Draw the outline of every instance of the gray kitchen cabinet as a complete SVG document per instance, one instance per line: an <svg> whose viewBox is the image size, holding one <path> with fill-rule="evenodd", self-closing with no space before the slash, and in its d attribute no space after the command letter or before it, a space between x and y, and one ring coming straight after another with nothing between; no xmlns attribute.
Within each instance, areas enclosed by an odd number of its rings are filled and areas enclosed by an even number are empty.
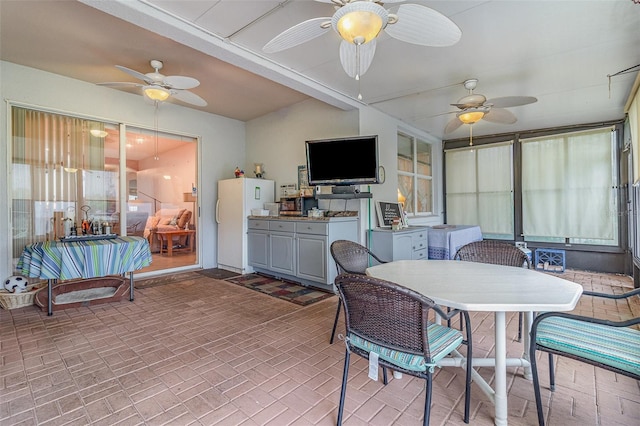
<svg viewBox="0 0 640 426"><path fill-rule="evenodd" d="M287 221L269 221L269 256L270 260L269 265L269 269L276 272L293 275L296 275L295 262L295 222Z"/></svg>
<svg viewBox="0 0 640 426"><path fill-rule="evenodd" d="M314 218L288 217L282 218L270 217L263 219L249 219L248 234L248 254L249 264L256 271L291 280L325 289L332 289L337 270L334 262L330 254L330 246L335 240L342 239L357 241L358 233L358 217L322 218Z"/></svg>

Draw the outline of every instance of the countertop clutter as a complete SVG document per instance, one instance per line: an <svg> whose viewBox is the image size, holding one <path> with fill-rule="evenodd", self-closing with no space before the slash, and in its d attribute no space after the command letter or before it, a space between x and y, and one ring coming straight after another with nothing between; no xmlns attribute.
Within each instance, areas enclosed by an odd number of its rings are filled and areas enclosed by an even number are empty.
<svg viewBox="0 0 640 426"><path fill-rule="evenodd" d="M324 216L319 217L297 216L286 215L276 216L256 216L252 215L248 216L248 219L276 220L284 220L299 221L303 220L316 221L327 221L332 218L341 217L358 217L358 211L327 211Z"/></svg>

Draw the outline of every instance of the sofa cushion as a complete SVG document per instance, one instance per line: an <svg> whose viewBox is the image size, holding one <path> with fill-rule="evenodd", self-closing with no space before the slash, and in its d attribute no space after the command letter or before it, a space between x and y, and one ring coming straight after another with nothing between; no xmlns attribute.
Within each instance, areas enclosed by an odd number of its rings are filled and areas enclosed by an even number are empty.
<svg viewBox="0 0 640 426"><path fill-rule="evenodd" d="M192 212L188 210L185 210L178 220L177 223L178 228L185 228L185 227L189 222L190 221L192 216Z"/></svg>

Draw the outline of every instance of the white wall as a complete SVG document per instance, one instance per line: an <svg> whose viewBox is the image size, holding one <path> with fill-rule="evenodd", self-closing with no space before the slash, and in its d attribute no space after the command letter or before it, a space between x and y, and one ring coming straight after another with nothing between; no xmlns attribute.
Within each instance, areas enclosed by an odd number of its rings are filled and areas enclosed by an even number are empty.
<svg viewBox="0 0 640 426"><path fill-rule="evenodd" d="M153 128L153 107L145 103L142 96L128 93L5 62L0 62L0 94L5 102L0 103L0 126L5 134L4 143L0 143L0 172L6 176L10 160L8 156L9 126L8 120L9 114L8 107L11 102L52 111L113 122L122 122L144 128ZM163 105L163 112L158 126L161 131L172 132L201 137L200 156L200 185L198 189L200 206L199 233L203 237L199 246L203 267L207 268L217 266L216 239L211 237L216 235L214 212L218 180L229 177L236 165L245 163L245 126L243 122L167 103ZM12 274L9 246L11 236L10 229L9 202L10 196L7 185L0 185L0 237L0 270L0 278Z"/></svg>
<svg viewBox="0 0 640 426"><path fill-rule="evenodd" d="M247 176L253 177L254 163L263 163L266 173L265 178L276 181L276 191L281 184L298 183L298 166L306 164L305 140L358 135L358 110L344 111L311 98L292 106L247 122L246 127L246 137L247 157L243 167Z"/></svg>
<svg viewBox="0 0 640 426"><path fill-rule="evenodd" d="M308 100L287 108L250 121L246 123L247 149L247 160L244 165L244 170L250 177L255 163L263 163L267 173L266 178L275 180L277 191L282 184L298 182L297 173L297 166L306 164L305 140L360 135L378 135L380 164L384 166L386 171L386 182L381 185L371 185L370 189L373 194L373 199L349 200L345 206L345 200L320 200L320 208L335 210L359 210L361 243L366 243L366 230L377 226L375 212L375 200L392 201L397 200L397 132L404 126L398 120L367 106L362 106L359 110L345 111L333 107L316 100ZM441 142L413 128L404 127L405 130L433 144L434 163L442 161ZM441 166L434 164L434 192L438 194L435 201L436 205L441 206ZM435 224L442 223L441 214L412 220L411 224Z"/></svg>

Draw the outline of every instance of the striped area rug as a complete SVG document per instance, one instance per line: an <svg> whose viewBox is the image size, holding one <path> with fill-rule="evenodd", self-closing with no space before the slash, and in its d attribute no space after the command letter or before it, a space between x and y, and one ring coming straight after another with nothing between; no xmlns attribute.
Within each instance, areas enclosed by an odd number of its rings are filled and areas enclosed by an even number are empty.
<svg viewBox="0 0 640 426"><path fill-rule="evenodd" d="M327 292L317 289L263 275L252 273L226 279L225 281L239 285L301 306L307 306L335 295L331 292Z"/></svg>

